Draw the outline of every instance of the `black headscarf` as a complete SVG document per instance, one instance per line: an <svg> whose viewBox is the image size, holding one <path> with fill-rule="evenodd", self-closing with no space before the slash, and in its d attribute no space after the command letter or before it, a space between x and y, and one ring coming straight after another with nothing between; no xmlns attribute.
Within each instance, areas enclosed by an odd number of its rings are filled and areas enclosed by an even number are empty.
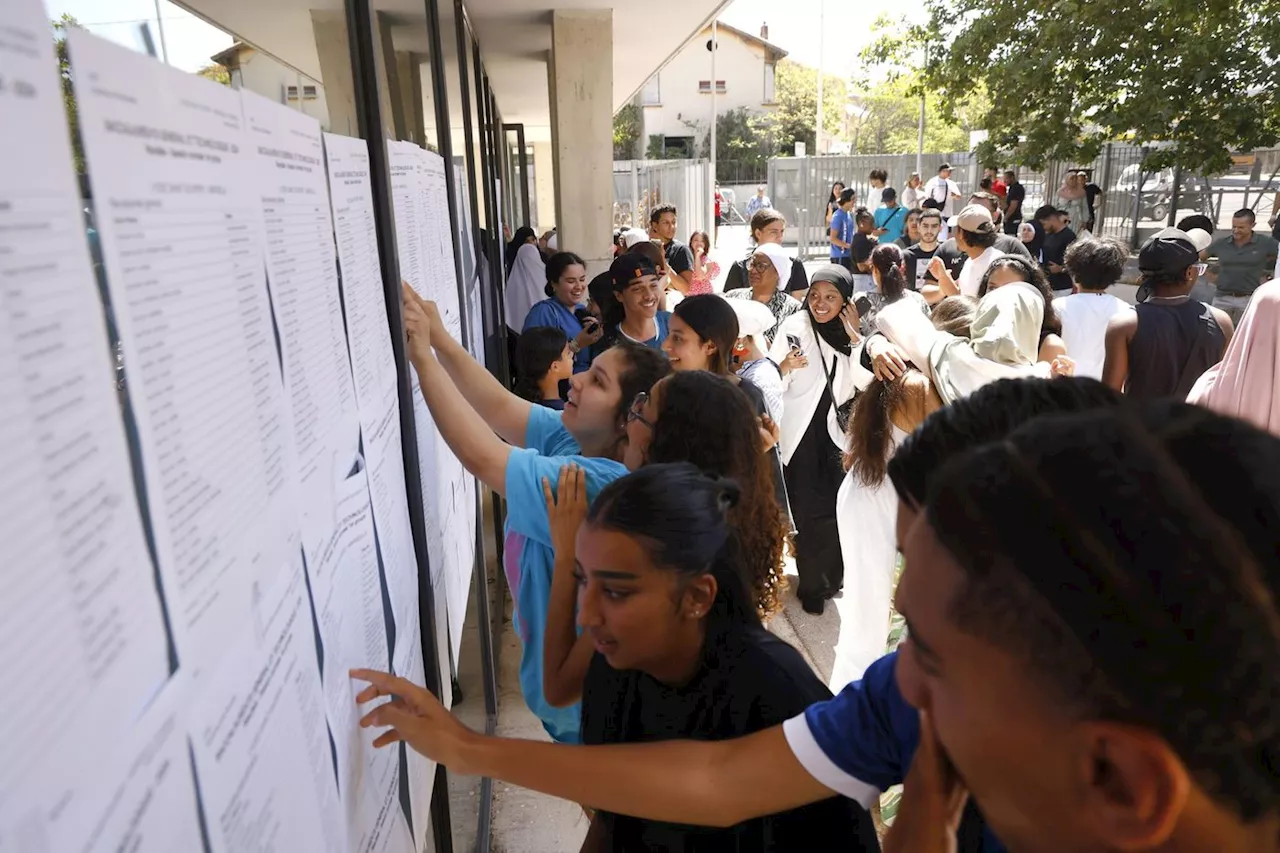
<svg viewBox="0 0 1280 853"><path fill-rule="evenodd" d="M537 240L537 235L531 227L527 226L521 226L515 233L512 239L507 245L505 251L505 260L506 270L509 275L520 247L524 245L530 239Z"/></svg>
<svg viewBox="0 0 1280 853"><path fill-rule="evenodd" d="M839 316L820 324L814 317L810 309L809 302L806 297L805 306L813 330L834 349L847 355L852 353L852 342ZM824 281L836 287L847 304L852 299L853 287L852 275L845 267L833 264L828 264L821 267L812 274L810 287Z"/></svg>

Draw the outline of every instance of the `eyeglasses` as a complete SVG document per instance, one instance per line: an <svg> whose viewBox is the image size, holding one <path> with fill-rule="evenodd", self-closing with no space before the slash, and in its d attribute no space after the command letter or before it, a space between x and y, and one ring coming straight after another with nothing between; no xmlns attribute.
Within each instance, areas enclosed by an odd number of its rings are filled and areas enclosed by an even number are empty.
<svg viewBox="0 0 1280 853"><path fill-rule="evenodd" d="M641 412L650 398L649 393L641 391L635 396L627 415L627 422L635 421L639 422L651 430L654 430L654 424L643 416Z"/></svg>
<svg viewBox="0 0 1280 853"><path fill-rule="evenodd" d="M773 262L766 257L761 258L753 258L748 266L757 271L767 271L773 267Z"/></svg>
<svg viewBox="0 0 1280 853"><path fill-rule="evenodd" d="M1193 265L1195 267L1197 276L1204 276L1208 268L1208 263L1197 263Z"/></svg>

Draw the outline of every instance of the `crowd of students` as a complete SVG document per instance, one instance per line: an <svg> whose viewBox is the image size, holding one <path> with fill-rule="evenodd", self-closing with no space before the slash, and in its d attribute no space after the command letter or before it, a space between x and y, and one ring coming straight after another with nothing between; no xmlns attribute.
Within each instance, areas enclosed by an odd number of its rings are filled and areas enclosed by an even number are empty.
<svg viewBox="0 0 1280 853"><path fill-rule="evenodd" d="M434 305L404 290L408 351L439 434L467 469L507 500L504 570L515 601L522 693L554 744L486 737L463 728L423 689L388 674L359 670L367 710L363 723L463 773L488 775L576 801L593 816L584 851L949 850L1259 850L1280 848L1280 713L1272 709L1280 679L1280 399L1280 280L1258 288L1238 324L1191 299L1203 249L1185 231L1164 230L1142 247L1137 263L1153 295L1134 310L1107 295L1128 255L1110 240L1076 239L1062 257L1074 293L1056 298L1047 270L1027 253L997 250L1005 207L979 196L945 221L942 206L866 218L851 210L849 191L833 192L833 262L809 274L780 248L786 220L764 205L751 216L752 250L727 271L724 295L693 287L707 271L706 234L676 241L676 210L655 208L649 232L621 232L609 271L589 281L581 257L513 240L505 305L517 352L515 389L507 389L448 335ZM786 550L794 550L800 604L812 613L843 596L835 669L828 686L767 626L786 596ZM882 790L906 782L898 818L881 842L868 810ZM886 648L894 603L910 628L900 649ZM938 242L948 221L956 259ZM881 212L897 206L881 178Z"/></svg>

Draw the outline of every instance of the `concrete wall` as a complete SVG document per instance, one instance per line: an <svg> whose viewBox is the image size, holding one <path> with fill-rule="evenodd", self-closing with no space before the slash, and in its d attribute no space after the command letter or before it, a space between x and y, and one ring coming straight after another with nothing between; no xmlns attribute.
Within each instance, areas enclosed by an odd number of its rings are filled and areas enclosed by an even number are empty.
<svg viewBox="0 0 1280 853"><path fill-rule="evenodd" d="M539 234L556 226L555 203L554 162L551 142L536 142L532 144L533 152L534 202L532 206L536 222L532 224Z"/></svg>
<svg viewBox="0 0 1280 853"><path fill-rule="evenodd" d="M661 106L645 106L641 147L647 146L650 135L678 136L696 136L699 141L710 132L711 94L699 92L699 82L711 80L711 54L705 47L711 36L711 28L707 27L678 53L658 74ZM745 40L733 32L720 27L717 37L719 48L716 58L716 79L725 81L726 91L716 95L716 112L721 114L743 107L755 112L768 111L773 105L765 101L765 66L774 54L762 45Z"/></svg>
<svg viewBox="0 0 1280 853"><path fill-rule="evenodd" d="M329 130L329 116L323 86L316 81L306 78L267 55L247 46L240 51L238 74L240 87L294 108L298 107L298 100L286 98L289 86L315 86L316 98L303 97L302 111L318 120L325 130Z"/></svg>

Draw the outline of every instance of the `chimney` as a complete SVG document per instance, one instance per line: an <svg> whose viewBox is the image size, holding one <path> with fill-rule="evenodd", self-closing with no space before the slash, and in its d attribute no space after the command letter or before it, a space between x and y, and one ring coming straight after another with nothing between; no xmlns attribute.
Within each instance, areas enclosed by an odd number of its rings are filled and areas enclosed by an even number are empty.
<svg viewBox="0 0 1280 853"><path fill-rule="evenodd" d="M760 29L760 38L767 41L769 37L769 28L767 22L763 22Z"/></svg>

